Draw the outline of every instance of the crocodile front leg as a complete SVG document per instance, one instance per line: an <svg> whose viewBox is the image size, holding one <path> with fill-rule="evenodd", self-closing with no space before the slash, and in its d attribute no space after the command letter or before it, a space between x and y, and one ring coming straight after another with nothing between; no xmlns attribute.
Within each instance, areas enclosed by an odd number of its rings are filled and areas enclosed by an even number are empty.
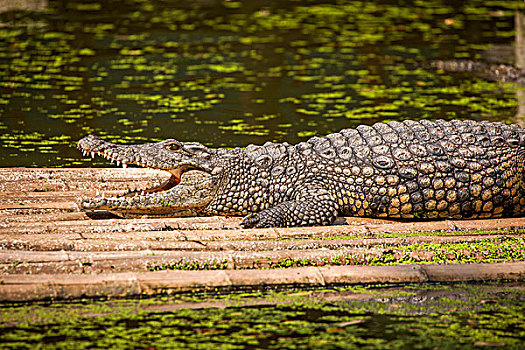
<svg viewBox="0 0 525 350"><path fill-rule="evenodd" d="M302 226L327 225L333 223L337 216L339 207L334 197L325 189L319 186L310 186L299 192L299 195L293 200L282 202L274 206L260 212L247 215L240 224L245 228L283 227Z"/></svg>

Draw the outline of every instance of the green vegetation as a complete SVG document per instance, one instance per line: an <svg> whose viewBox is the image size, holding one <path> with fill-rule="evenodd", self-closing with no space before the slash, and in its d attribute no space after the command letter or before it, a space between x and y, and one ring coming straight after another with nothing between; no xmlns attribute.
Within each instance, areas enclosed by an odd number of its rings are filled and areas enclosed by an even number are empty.
<svg viewBox="0 0 525 350"><path fill-rule="evenodd" d="M153 265L149 267L149 271L173 270L220 270L227 269L228 267L227 261L215 261L203 263L186 261L184 262L173 263L169 263L158 265Z"/></svg>
<svg viewBox="0 0 525 350"><path fill-rule="evenodd" d="M381 265L413 264L438 263L490 263L510 261L525 261L525 237L516 238L503 236L495 238L486 238L473 241L462 241L447 243L427 243L404 245L390 245L386 244L372 247L370 252L347 253L329 258L321 257L316 257L297 259L293 258L275 259L270 258L260 259L253 262L253 268L283 268L313 266L333 266L354 265L358 266ZM150 271L167 270L216 270L228 268L227 261L209 261L205 263L189 260L149 266Z"/></svg>
<svg viewBox="0 0 525 350"><path fill-rule="evenodd" d="M490 347L509 349L519 349L525 338L525 327L523 320L525 294L519 283L509 284L486 283L482 285L462 284L394 287L386 285L328 288L313 290L258 291L235 294L185 294L133 300L86 301L65 303L45 303L26 305L3 305L0 314L0 348L107 348L205 348L230 349L253 348L288 349L306 348L319 349L395 348L448 349L456 348L475 349Z"/></svg>
<svg viewBox="0 0 525 350"><path fill-rule="evenodd" d="M395 4L387 1L303 1L293 0L262 2L223 1L205 5L195 2L168 3L156 0L125 0L117 2L80 1L50 2L44 13L18 11L0 14L0 113L3 117L0 121L0 161L3 166L79 166L92 162L75 149L74 142L85 134L96 133L109 140L127 143L154 141L170 137L201 142L211 146L233 147L270 140L295 142L341 129L380 120L434 118L475 118L510 121L514 118L517 104L516 86L485 81L473 76L437 72L427 66L430 60L444 58L482 59L489 53L513 44L514 10L525 7L524 2L468 0L459 4L413 0ZM94 165L109 165L96 158Z"/></svg>

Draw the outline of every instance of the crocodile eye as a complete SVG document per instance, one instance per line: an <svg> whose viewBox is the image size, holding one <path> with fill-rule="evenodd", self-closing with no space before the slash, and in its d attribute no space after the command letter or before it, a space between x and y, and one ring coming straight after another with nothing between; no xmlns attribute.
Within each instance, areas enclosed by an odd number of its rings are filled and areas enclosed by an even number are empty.
<svg viewBox="0 0 525 350"><path fill-rule="evenodd" d="M173 142L175 143L171 143L166 146L167 149L171 151L174 151L175 152L180 150L181 149L181 145L178 143L177 143Z"/></svg>

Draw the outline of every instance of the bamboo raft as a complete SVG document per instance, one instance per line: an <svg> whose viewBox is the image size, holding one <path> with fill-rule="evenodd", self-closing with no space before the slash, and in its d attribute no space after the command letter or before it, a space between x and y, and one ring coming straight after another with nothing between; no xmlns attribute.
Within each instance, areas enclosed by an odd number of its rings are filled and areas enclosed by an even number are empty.
<svg viewBox="0 0 525 350"><path fill-rule="evenodd" d="M292 285L313 286L356 283L407 283L506 280L522 280L525 276L525 262L520 260L496 263L405 264L376 266L358 266L360 262L383 258L391 247L406 247L416 244L478 242L484 239L501 237L524 238L525 218L514 218L482 220L407 222L360 218L339 218L335 225L327 227L251 229L239 228L240 217L202 217L115 219L103 213L86 213L79 208L79 199L83 196L91 197L103 192L108 196L120 193L131 183L143 188L160 174L150 169L30 169L0 168L0 301L24 301L96 297L135 296L209 289L275 288ZM432 256L432 252L407 252L405 254L416 262Z"/></svg>

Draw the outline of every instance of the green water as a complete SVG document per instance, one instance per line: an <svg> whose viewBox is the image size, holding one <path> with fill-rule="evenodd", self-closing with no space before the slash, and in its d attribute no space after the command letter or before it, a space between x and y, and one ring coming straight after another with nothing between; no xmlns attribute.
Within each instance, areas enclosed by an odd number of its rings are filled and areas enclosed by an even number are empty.
<svg viewBox="0 0 525 350"><path fill-rule="evenodd" d="M525 295L523 283L500 284L486 283L482 285L461 284L393 287L384 286L343 287L331 289L246 292L241 294L178 295L134 300L86 301L67 303L44 303L28 305L4 305L0 310L0 348L19 349L51 348L66 349L130 348L149 349L413 349L522 349L525 341L525 324L523 319Z"/></svg>
<svg viewBox="0 0 525 350"><path fill-rule="evenodd" d="M0 10L0 166L87 166L93 164L75 149L75 142L86 134L95 133L113 141L133 143L173 138L185 141L198 141L213 147L231 147L264 142L268 140L295 142L360 124L392 119L463 118L514 121L517 113L516 85L485 81L473 76L437 72L427 66L434 59L461 59L513 61L512 46L515 40L514 13L525 6L521 1L289 1L179 1L155 0L57 1L33 0L34 7L16 10L15 1ZM94 165L106 165L97 159Z"/></svg>

